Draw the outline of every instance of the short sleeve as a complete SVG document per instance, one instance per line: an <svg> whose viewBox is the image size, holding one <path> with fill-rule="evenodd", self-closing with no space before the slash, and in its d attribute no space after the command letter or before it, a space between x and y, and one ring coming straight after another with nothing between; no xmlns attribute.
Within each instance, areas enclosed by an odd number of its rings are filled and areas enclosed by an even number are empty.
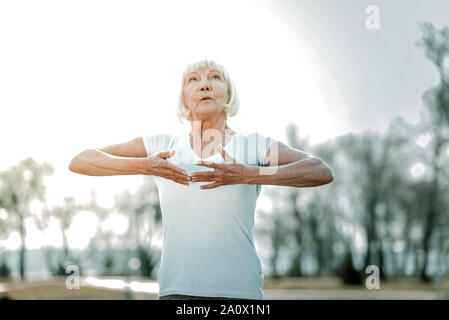
<svg viewBox="0 0 449 320"><path fill-rule="evenodd" d="M169 134L163 133L160 133L156 134L147 136L143 136L143 140L144 144L147 154L147 156L149 156L161 151L166 151L168 150L172 147L173 143L173 138L174 137Z"/></svg>
<svg viewBox="0 0 449 320"><path fill-rule="evenodd" d="M255 134L256 138L257 154L257 159L259 167L264 165L264 161L268 151L272 145L277 141L269 136L265 136L257 132Z"/></svg>
<svg viewBox="0 0 449 320"><path fill-rule="evenodd" d="M277 150L270 149L277 141L269 136L265 136L257 132L255 132L249 136L250 142L255 143L256 149L257 165L260 166L264 166L264 161L268 151L270 150L270 156L272 155L271 152L277 152ZM262 188L262 185L258 184L256 185L256 189L257 197L260 193Z"/></svg>

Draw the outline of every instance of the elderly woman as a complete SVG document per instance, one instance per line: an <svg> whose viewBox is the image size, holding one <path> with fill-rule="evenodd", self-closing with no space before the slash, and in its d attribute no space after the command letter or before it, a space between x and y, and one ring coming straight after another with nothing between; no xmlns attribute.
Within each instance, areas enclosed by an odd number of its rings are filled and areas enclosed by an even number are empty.
<svg viewBox="0 0 449 320"><path fill-rule="evenodd" d="M263 185L272 185L298 187L314 187L330 183L334 179L330 167L319 158L264 136L258 132L246 133L233 131L227 124L227 117L236 115L239 107L237 92L228 74L222 66L210 60L205 60L189 65L183 74L179 103L177 111L178 117L190 121L190 134L180 135L162 133L136 138L127 142L81 152L70 163L69 169L75 173L98 176L141 174L154 176L159 192L163 221L163 245L161 263L157 278L159 283L159 299L263 299L262 286L264 279L259 258L254 245L253 232L256 201Z"/></svg>

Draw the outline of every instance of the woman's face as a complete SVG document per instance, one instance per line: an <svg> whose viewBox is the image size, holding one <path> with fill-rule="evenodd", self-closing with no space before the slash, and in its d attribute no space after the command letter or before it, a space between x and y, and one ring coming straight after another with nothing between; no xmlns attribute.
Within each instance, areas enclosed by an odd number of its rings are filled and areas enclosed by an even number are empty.
<svg viewBox="0 0 449 320"><path fill-rule="evenodd" d="M189 109L193 119L206 119L217 116L224 111L223 105L228 102L228 88L223 76L220 72L211 68L206 67L202 68L199 68L187 75L183 90L185 107Z"/></svg>

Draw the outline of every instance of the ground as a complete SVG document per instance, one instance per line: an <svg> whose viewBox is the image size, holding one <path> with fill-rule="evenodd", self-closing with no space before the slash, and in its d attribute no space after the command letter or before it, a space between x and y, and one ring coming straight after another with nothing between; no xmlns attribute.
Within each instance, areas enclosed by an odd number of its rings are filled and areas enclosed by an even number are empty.
<svg viewBox="0 0 449 320"><path fill-rule="evenodd" d="M266 277L263 285L264 299L271 300L302 300L315 299L319 300L336 299L342 300L349 299L418 299L422 300L433 299L437 298L433 283L423 283L414 278L400 278L388 281L382 282L379 289L367 290L364 285L356 286L342 285L340 278L327 277L311 278L307 277L293 278L287 278L276 280ZM140 299L157 300L157 282L153 280L118 278L96 278L95 283L92 278L80 277L80 289L66 289L66 277L41 280L20 280L0 281L0 298L5 297L13 299L116 299ZM445 280L442 292L441 298L449 299L449 284ZM133 290L116 284L130 283L135 280ZM109 288L101 287L106 283Z"/></svg>

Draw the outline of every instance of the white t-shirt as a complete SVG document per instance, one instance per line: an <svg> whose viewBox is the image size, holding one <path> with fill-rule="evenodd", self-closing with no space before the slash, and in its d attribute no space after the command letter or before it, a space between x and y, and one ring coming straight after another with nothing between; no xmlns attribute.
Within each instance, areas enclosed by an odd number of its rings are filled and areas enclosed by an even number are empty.
<svg viewBox="0 0 449 320"><path fill-rule="evenodd" d="M263 299L262 287L264 279L259 258L255 249L253 236L256 201L261 189L261 185L240 184L221 186L203 191L199 187L204 184L209 184L214 182L191 182L186 186L158 176L154 176L159 191L163 228L163 242L161 262L157 278L159 285L159 295L180 294L197 296L228 297L252 299ZM187 174L196 171L213 171L213 169L192 164L201 159L191 148L188 135L173 135L162 133L143 137L144 143L148 156L163 151L175 149L175 154L168 161L184 169ZM266 153L274 140L256 132L249 134L237 133L223 149L240 163L262 166ZM219 163L225 162L219 152L203 160Z"/></svg>

